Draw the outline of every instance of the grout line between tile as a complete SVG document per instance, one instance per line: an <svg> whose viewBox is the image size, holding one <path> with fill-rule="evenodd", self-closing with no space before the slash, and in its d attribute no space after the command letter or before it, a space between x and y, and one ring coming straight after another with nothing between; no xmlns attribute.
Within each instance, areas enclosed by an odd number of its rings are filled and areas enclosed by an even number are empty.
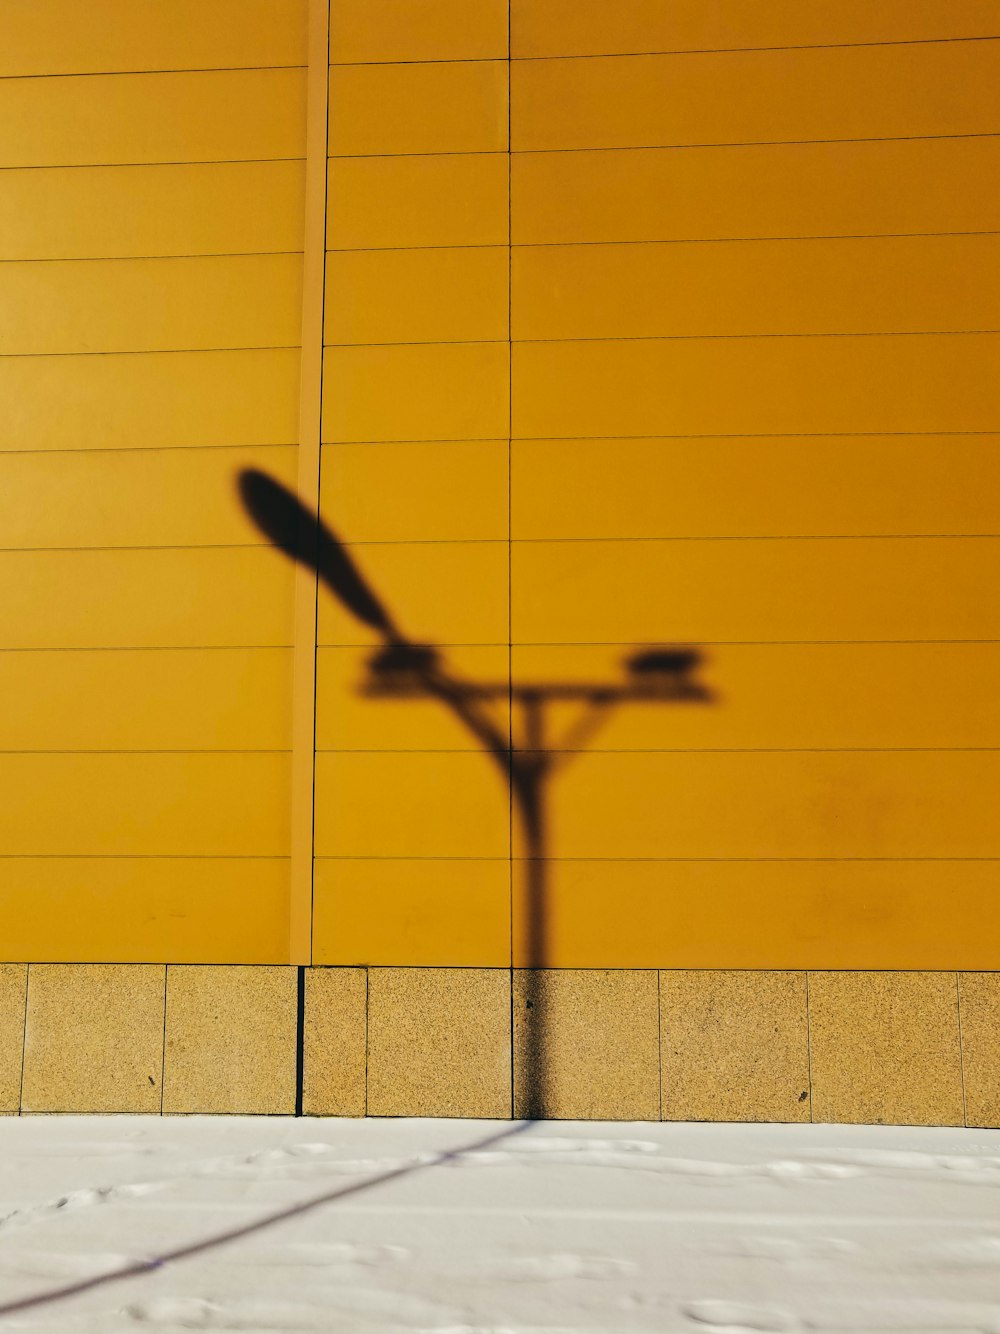
<svg viewBox="0 0 1000 1334"><path fill-rule="evenodd" d="M963 1125L968 1126L968 1113L965 1066L964 1039L962 1021L961 992L961 973L957 970L955 974L957 1019L958 1029L959 1051L959 1062L962 1092L963 1112Z"/></svg>
<svg viewBox="0 0 1000 1334"><path fill-rule="evenodd" d="M805 970L805 1006L806 1028L807 1062L807 1084L809 1095L809 1120L811 1124L814 1120L813 1109L813 1088L812 1065L811 1036L810 987L810 971Z"/></svg>
<svg viewBox="0 0 1000 1334"><path fill-rule="evenodd" d="M164 1116L164 1106L165 1094L164 1090L165 1080L165 1066L167 1043L167 1012L168 976L169 964L163 963L163 1037L161 1051L160 1107L160 1115Z"/></svg>
<svg viewBox="0 0 1000 1334"><path fill-rule="evenodd" d="M657 1024L658 1046L658 1094L659 1120L663 1122L663 1042L662 1019L662 969L656 968L657 988Z"/></svg>
<svg viewBox="0 0 1000 1334"><path fill-rule="evenodd" d="M367 1117L369 1101L368 1089L369 1083L369 1045L370 1023L370 975L371 969L368 965L364 967L365 984L365 995L364 1018L365 1069L364 1090L362 1116Z"/></svg>
<svg viewBox="0 0 1000 1334"><path fill-rule="evenodd" d="M18 1105L17 1116L23 1115L23 1091L25 1067L28 1018L28 996L32 964L28 963L25 967L24 1006L24 1016L22 1036L20 1077L19 1084Z"/></svg>

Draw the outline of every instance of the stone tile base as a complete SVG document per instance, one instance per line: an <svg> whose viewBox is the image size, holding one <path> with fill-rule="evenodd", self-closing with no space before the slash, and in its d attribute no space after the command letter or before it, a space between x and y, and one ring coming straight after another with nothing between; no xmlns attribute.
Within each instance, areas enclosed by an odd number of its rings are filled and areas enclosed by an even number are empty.
<svg viewBox="0 0 1000 1334"><path fill-rule="evenodd" d="M131 1112L483 1117L528 1116L609 1120L808 1121L997 1126L1000 1122L1000 973L592 969L512 970L500 968L314 967L185 965L33 964L0 964L0 1113Z"/></svg>

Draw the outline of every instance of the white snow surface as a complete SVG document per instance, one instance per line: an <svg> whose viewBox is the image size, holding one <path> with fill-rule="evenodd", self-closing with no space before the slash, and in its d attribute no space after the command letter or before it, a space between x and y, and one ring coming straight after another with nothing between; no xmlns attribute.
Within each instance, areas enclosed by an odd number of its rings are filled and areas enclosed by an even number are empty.
<svg viewBox="0 0 1000 1334"><path fill-rule="evenodd" d="M103 1334L184 1331L417 1331L436 1334L573 1334L584 1331L702 1334L791 1334L818 1331L1000 1334L1000 1131L873 1127L540 1123L528 1127L486 1122L215 1117L65 1117L0 1119L0 1329ZM195 1253L15 1312L10 1304L157 1259L194 1243L209 1243ZM363 1182L377 1183L272 1223L271 1216ZM224 1233L259 1225L226 1242Z"/></svg>

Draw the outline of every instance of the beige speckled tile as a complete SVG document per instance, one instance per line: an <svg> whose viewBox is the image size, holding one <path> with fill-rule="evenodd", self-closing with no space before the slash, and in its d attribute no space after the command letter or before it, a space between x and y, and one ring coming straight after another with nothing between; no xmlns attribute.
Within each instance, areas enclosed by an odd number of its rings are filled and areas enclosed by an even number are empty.
<svg viewBox="0 0 1000 1334"><path fill-rule="evenodd" d="M223 966L169 965L167 977L166 1036L163 1111L171 1113L223 1113L268 1114L293 1113L295 1106L297 999L297 973L295 967L272 965Z"/></svg>
<svg viewBox="0 0 1000 1334"><path fill-rule="evenodd" d="M303 1090L303 1112L307 1115L347 1116L358 1117L366 1115L367 974L365 969L350 967L317 967L306 969Z"/></svg>
<svg viewBox="0 0 1000 1334"><path fill-rule="evenodd" d="M813 1118L814 1122L934 1125L961 1125L964 1119L956 979L954 972L821 972L809 973L809 1001Z"/></svg>
<svg viewBox="0 0 1000 1334"><path fill-rule="evenodd" d="M22 1110L32 1112L110 1113L160 1112L164 999L164 965L31 964L28 975Z"/></svg>
<svg viewBox="0 0 1000 1334"><path fill-rule="evenodd" d="M514 980L515 1115L563 1119L658 1120L660 1115L657 973L651 970L568 969L564 970L516 970Z"/></svg>
<svg viewBox="0 0 1000 1334"><path fill-rule="evenodd" d="M1000 1127L1000 973L973 972L959 974L961 1028L967 1125L979 1127Z"/></svg>
<svg viewBox="0 0 1000 1334"><path fill-rule="evenodd" d="M22 1061L24 1035L27 971L27 964L8 963L0 965L0 1112L16 1112L20 1104Z"/></svg>
<svg viewBox="0 0 1000 1334"><path fill-rule="evenodd" d="M510 1116L510 973L504 969L466 968L399 968L369 969L368 1036L368 1114L374 1116L437 1116L506 1118Z"/></svg>
<svg viewBox="0 0 1000 1334"><path fill-rule="evenodd" d="M662 1116L667 1120L804 1122L810 1120L806 975L802 972L730 970L672 970L660 972L660 1000L662 1060Z"/></svg>

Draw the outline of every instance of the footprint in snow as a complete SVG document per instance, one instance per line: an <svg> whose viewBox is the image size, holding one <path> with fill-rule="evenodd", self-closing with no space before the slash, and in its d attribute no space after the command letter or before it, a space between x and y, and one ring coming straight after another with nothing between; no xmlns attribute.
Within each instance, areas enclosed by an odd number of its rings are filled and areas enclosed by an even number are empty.
<svg viewBox="0 0 1000 1334"><path fill-rule="evenodd" d="M793 1313L781 1308L758 1306L719 1300L698 1300L685 1305L681 1310L687 1318L713 1334L800 1334L802 1324Z"/></svg>

